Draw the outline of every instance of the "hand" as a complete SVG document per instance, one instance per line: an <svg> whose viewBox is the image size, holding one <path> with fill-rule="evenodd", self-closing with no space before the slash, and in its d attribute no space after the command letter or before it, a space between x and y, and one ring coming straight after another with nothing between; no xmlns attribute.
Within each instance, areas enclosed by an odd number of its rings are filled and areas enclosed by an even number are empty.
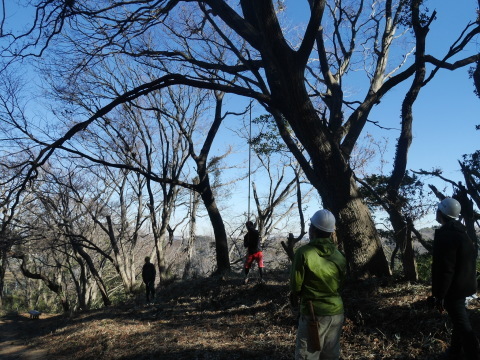
<svg viewBox="0 0 480 360"><path fill-rule="evenodd" d="M289 299L292 315L296 318L297 322L300 315L300 309L299 305L300 303L300 299L298 295L293 293L290 293L289 295Z"/></svg>
<svg viewBox="0 0 480 360"><path fill-rule="evenodd" d="M289 296L290 304L293 309L297 309L299 305L299 299L298 295L292 292Z"/></svg>
<svg viewBox="0 0 480 360"><path fill-rule="evenodd" d="M444 304L444 299L439 299L435 298L435 308L441 313L443 313L445 311Z"/></svg>
<svg viewBox="0 0 480 360"><path fill-rule="evenodd" d="M435 297L431 295L432 296L428 296L426 300L427 304L428 307L433 309L434 307L435 309L435 301L436 301Z"/></svg>

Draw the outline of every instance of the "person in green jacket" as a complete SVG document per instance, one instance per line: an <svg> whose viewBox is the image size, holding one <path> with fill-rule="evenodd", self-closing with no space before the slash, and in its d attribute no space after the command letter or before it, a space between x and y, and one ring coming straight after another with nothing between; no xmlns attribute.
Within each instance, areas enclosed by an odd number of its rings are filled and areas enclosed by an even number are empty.
<svg viewBox="0 0 480 360"><path fill-rule="evenodd" d="M324 209L316 212L310 220L309 234L310 242L296 250L291 270L290 287L292 298L300 300L300 314L297 333L295 355L295 359L319 359L323 360L340 359L340 339L344 318L344 311L343 302L339 291L346 275L346 259L337 248L331 236L335 229L335 217L329 210ZM315 349L309 333L309 323L313 320L317 321L318 338L320 343L319 350ZM311 318L310 301L313 308L315 319Z"/></svg>

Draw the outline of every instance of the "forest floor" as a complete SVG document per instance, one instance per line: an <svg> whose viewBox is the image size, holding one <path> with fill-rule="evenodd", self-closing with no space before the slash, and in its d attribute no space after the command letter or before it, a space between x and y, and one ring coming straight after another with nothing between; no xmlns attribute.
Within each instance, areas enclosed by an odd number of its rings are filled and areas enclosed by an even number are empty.
<svg viewBox="0 0 480 360"><path fill-rule="evenodd" d="M108 359L160 359L164 360L201 359L293 359L296 321L288 300L288 276L286 272L267 273L267 282L263 285L255 279L243 286L242 276L234 274L225 279L207 278L177 282L160 290L154 304L146 305L142 297L120 305L75 314L71 316L42 314L39 320L28 319L28 314L14 314L0 318L0 358L5 359L47 360ZM426 300L429 294L429 286L376 278L347 283L343 294L346 311L346 318L342 338L342 359L435 359L448 345L450 325L445 314L441 315L428 307ZM480 336L480 302L476 300L469 304L471 320L475 330Z"/></svg>

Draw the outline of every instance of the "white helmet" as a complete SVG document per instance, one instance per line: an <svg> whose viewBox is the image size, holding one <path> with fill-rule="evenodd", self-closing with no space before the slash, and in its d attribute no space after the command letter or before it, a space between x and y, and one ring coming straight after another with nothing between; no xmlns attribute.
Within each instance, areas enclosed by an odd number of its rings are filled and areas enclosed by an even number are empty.
<svg viewBox="0 0 480 360"><path fill-rule="evenodd" d="M329 233L333 233L335 229L335 218L333 214L328 210L327 209L323 209L318 211L311 217L310 222L311 220L311 225L318 229Z"/></svg>
<svg viewBox="0 0 480 360"><path fill-rule="evenodd" d="M461 211L461 207L460 203L456 200L452 198L444 198L438 205L438 210L443 214L448 217L456 219L459 217Z"/></svg>

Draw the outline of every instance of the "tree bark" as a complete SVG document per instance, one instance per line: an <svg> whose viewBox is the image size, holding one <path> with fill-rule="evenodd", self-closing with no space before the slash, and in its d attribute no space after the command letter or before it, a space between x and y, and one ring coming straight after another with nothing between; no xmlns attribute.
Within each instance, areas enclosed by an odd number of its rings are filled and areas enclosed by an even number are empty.
<svg viewBox="0 0 480 360"><path fill-rule="evenodd" d="M289 91L283 89L286 100L278 104L299 140L304 146L310 157L312 166L305 164L305 160L292 143L284 124L282 116L275 116L283 138L301 164L306 176L319 193L322 199L324 207L332 211L337 220L337 232L339 244L345 252L352 276L361 277L369 274L380 276L391 274L383 248L368 208L361 199L358 190L353 174L346 157L342 153L341 147L329 134L328 130L322 126L303 86L303 76L298 73L295 77L291 71ZM297 111L292 112L296 107L294 103L303 104Z"/></svg>
<svg viewBox="0 0 480 360"><path fill-rule="evenodd" d="M196 240L196 229L197 211L199 203L200 197L198 193L192 190L191 195L190 206L190 218L189 235L185 252L186 252L186 258L183 276L183 279L191 278L194 273L192 266L193 258L193 252Z"/></svg>
<svg viewBox="0 0 480 360"><path fill-rule="evenodd" d="M418 280L418 275L417 266L415 258L415 254L413 246L413 240L411 227L409 226L406 233L406 242L403 257L403 265L405 278L410 281L417 282Z"/></svg>
<svg viewBox="0 0 480 360"><path fill-rule="evenodd" d="M476 64L475 69L472 75L474 81L475 91L478 97L480 97L480 59Z"/></svg>
<svg viewBox="0 0 480 360"><path fill-rule="evenodd" d="M0 307L4 306L3 305L3 292L5 284L5 278L7 263L8 260L7 255L7 250L2 247L0 250L0 257L1 255L0 264Z"/></svg>
<svg viewBox="0 0 480 360"><path fill-rule="evenodd" d="M400 135L398 139L393 169L387 185L387 191L388 211L391 223L394 230L394 234L395 240L401 251L404 276L408 280L413 281L417 281L418 277L412 244L412 239L407 219L403 214L404 202L399 193L406 172L408 153L413 137L412 131L413 117L413 106L424 83L426 71L425 58L425 41L428 30L429 22L425 27L421 26L420 19L419 1L415 0L411 4L410 8L413 27L416 37L416 48L415 59L416 69L414 78L402 104L401 116L402 120L402 126ZM431 22L435 15L432 15Z"/></svg>
<svg viewBox="0 0 480 360"><path fill-rule="evenodd" d="M200 193L214 231L216 254L217 269L215 274L223 275L230 271L230 265L228 243L225 226L221 215L214 198L208 179L207 179L200 182L200 189L204 189Z"/></svg>

